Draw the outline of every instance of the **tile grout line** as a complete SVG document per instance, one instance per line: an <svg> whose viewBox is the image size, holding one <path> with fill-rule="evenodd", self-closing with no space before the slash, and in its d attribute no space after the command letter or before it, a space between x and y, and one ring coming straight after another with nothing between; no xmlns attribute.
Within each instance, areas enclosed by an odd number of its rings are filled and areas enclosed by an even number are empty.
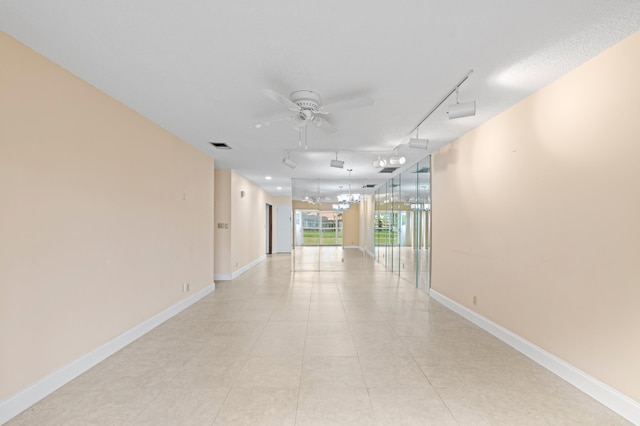
<svg viewBox="0 0 640 426"><path fill-rule="evenodd" d="M305 337L300 364L300 375L298 389L298 393L296 401L296 410L294 420L294 425L296 425L298 421L298 415L300 399L300 395L302 386L302 379L304 362L306 350L306 344L308 335L309 321L309 311L307 317L305 333ZM311 295L309 298L309 304L308 308L310 311L311 303Z"/></svg>

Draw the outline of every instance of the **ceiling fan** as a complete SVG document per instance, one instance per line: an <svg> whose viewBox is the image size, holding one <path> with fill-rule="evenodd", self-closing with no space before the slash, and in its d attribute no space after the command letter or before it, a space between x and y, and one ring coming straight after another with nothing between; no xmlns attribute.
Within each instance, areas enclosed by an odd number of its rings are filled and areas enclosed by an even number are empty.
<svg viewBox="0 0 640 426"><path fill-rule="evenodd" d="M353 98L330 104L322 105L320 95L314 91L304 90L293 91L288 98L270 89L262 89L261 94L270 99L281 104L290 110L290 115L262 123L256 125L256 129L280 120L294 120L296 128L301 129L311 123L324 132L329 134L337 132L337 128L330 123L324 116L339 111L347 109L369 106L373 104L373 99L366 97Z"/></svg>

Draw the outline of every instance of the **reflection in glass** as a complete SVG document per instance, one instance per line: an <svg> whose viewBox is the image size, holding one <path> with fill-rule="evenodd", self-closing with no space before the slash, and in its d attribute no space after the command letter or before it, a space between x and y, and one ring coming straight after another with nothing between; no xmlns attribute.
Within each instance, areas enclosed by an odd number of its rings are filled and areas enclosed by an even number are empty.
<svg viewBox="0 0 640 426"><path fill-rule="evenodd" d="M344 270L345 252L352 260L355 253L362 258L362 266L375 262L427 293L430 286L430 217L431 209L430 156L422 161L407 168L403 173L377 185L375 192L367 186L358 184L362 194L351 194L351 180L292 179L292 186L294 228L292 265L294 271L321 271Z"/></svg>
<svg viewBox="0 0 640 426"><path fill-rule="evenodd" d="M379 187L375 195L374 226L375 260L382 264L390 271L397 272L400 277L410 282L424 291L428 291L430 273L429 269L430 247L429 239L431 200L430 192L430 157L407 169L404 173L389 180L386 184Z"/></svg>

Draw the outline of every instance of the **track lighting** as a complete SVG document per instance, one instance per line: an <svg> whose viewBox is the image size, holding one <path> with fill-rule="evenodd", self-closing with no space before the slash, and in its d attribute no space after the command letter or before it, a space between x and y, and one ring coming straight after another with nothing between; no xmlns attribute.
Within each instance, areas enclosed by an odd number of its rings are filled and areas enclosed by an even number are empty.
<svg viewBox="0 0 640 426"><path fill-rule="evenodd" d="M476 110L476 105L475 101L463 103L458 103L458 87L456 87L456 104L448 106L447 112L449 119L453 119L471 116L475 116Z"/></svg>
<svg viewBox="0 0 640 426"><path fill-rule="evenodd" d="M287 151L287 155L284 159L283 157L282 163L288 167L292 169L295 169L297 165L294 161L289 158L289 154Z"/></svg>
<svg viewBox="0 0 640 426"><path fill-rule="evenodd" d="M339 168L343 168L344 166L344 161L340 160L338 160L338 152L336 152L336 158L334 161L333 158L330 162L330 167Z"/></svg>
<svg viewBox="0 0 640 426"><path fill-rule="evenodd" d="M406 162L406 158L403 156L399 156L398 153L398 149L397 146L394 150L394 155L389 158L389 163L392 165L402 165Z"/></svg>
<svg viewBox="0 0 640 426"><path fill-rule="evenodd" d="M459 88L469 77L473 72L472 68L460 79L456 85L439 100L431 109L427 114L417 125L414 129L417 133L420 127L455 91L456 95L456 104L450 106L447 112L449 115L449 119L451 119L475 115L475 101L460 104L458 101L458 92ZM411 138L408 145L412 148L423 149L427 149L428 141L427 139L420 139L418 134L416 134L416 138Z"/></svg>
<svg viewBox="0 0 640 426"><path fill-rule="evenodd" d="M402 165L406 162L406 158L403 156L392 156L391 158L390 156L389 163L392 165Z"/></svg>
<svg viewBox="0 0 640 426"><path fill-rule="evenodd" d="M428 139L412 138L409 141L408 146L411 148L418 149L422 149L426 150L428 148L428 144L429 140Z"/></svg>
<svg viewBox="0 0 640 426"><path fill-rule="evenodd" d="M463 117L474 116L476 112L476 105L475 101L470 101L472 102L460 103L454 104L449 106L447 112L449 119L454 119Z"/></svg>
<svg viewBox="0 0 640 426"><path fill-rule="evenodd" d="M382 159L380 155L379 154L377 160L374 160L372 165L376 168L383 168L386 164L386 160Z"/></svg>

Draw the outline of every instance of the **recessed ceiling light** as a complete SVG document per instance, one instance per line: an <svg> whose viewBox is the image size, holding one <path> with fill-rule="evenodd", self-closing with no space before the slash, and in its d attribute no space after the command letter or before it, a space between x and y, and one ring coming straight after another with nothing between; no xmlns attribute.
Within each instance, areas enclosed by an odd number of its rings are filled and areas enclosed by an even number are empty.
<svg viewBox="0 0 640 426"><path fill-rule="evenodd" d="M278 185L277 190L282 190L282 188L283 187L279 186Z"/></svg>
<svg viewBox="0 0 640 426"><path fill-rule="evenodd" d="M270 176L266 176L265 178L266 180L270 180L273 178Z"/></svg>

